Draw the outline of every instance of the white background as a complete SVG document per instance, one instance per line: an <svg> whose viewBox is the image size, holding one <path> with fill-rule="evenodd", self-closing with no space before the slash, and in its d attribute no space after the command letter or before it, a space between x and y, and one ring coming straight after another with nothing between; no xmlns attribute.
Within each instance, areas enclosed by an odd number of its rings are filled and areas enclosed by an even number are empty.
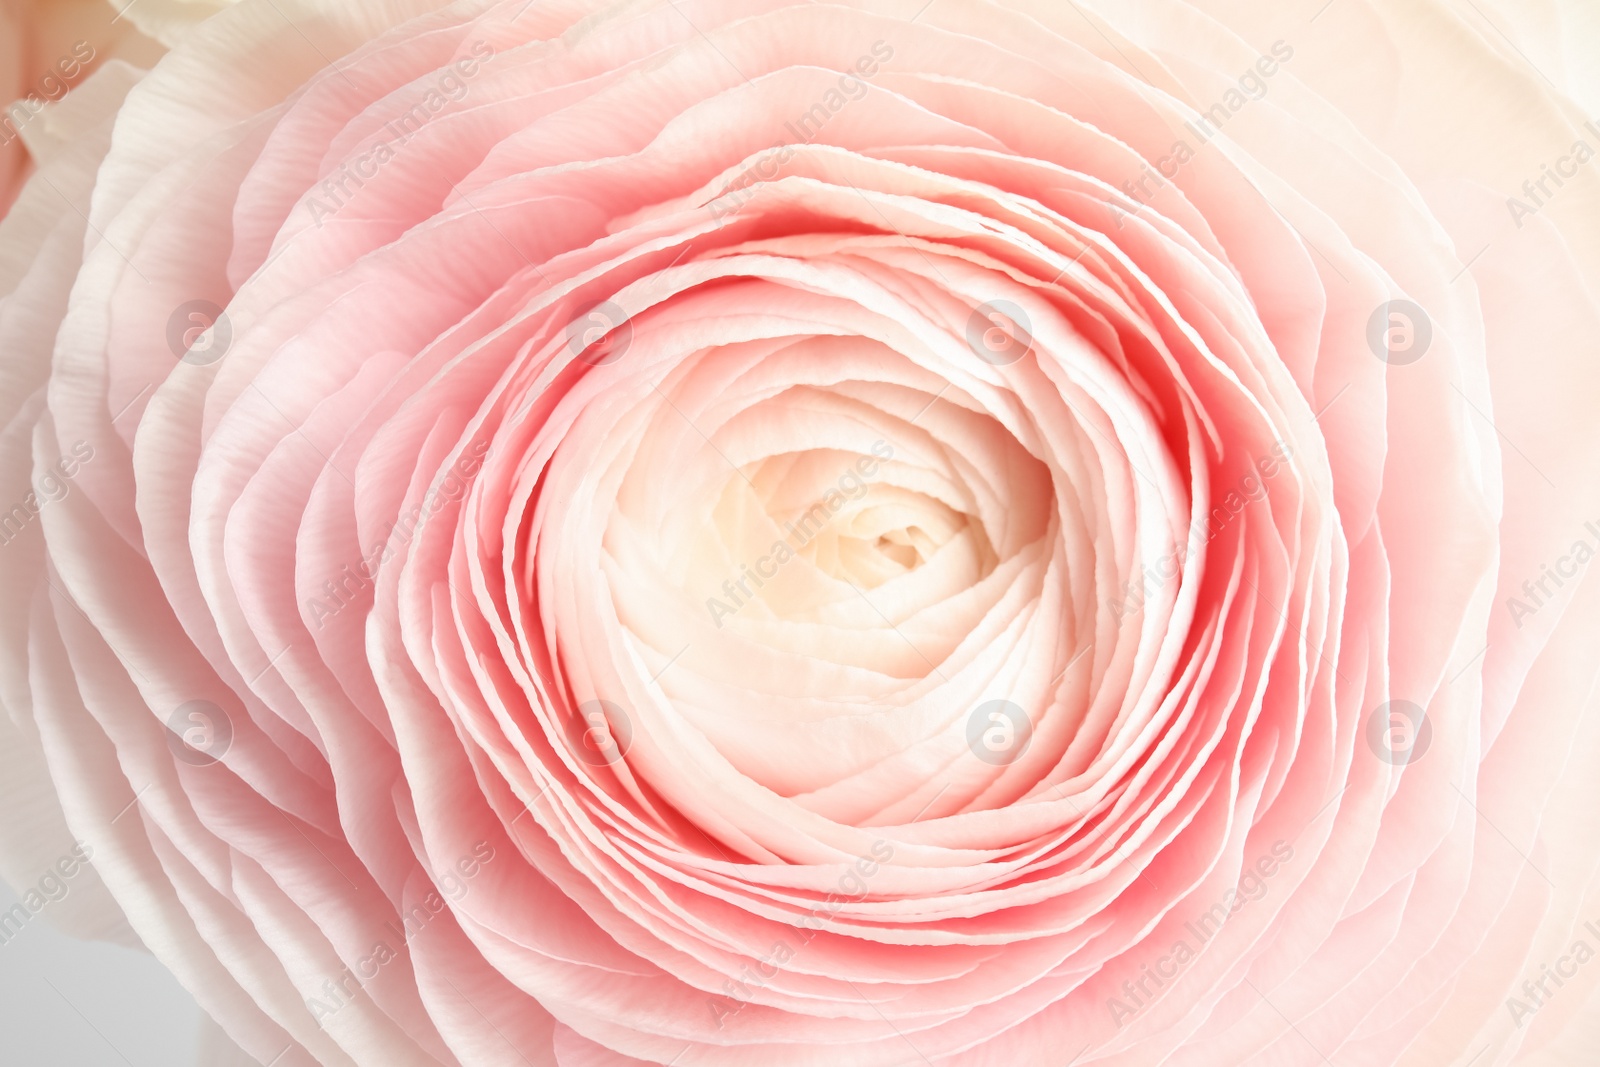
<svg viewBox="0 0 1600 1067"><path fill-rule="evenodd" d="M0 1062L19 1067L212 1067L199 1061L197 1050L202 1013L190 994L148 953L112 944L80 941L62 934L50 925L48 906L0 948ZM0 881L0 912L15 904L19 898Z"/></svg>

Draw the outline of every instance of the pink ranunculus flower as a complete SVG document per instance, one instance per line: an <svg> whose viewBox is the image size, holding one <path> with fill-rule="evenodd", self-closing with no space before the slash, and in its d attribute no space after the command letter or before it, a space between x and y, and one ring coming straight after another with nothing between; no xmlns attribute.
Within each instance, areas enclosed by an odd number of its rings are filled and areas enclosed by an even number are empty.
<svg viewBox="0 0 1600 1067"><path fill-rule="evenodd" d="M13 593L0 636L9 807L0 855L10 881L71 848L89 849L95 892L261 1063L707 1067L1559 1063L1597 1009L1600 724L1591 709L1597 627L1600 185L1582 72L1552 66L1547 21L1424 5L906 0L242 1L180 34L149 73L108 65L56 106L59 150L0 225L5 587Z"/></svg>

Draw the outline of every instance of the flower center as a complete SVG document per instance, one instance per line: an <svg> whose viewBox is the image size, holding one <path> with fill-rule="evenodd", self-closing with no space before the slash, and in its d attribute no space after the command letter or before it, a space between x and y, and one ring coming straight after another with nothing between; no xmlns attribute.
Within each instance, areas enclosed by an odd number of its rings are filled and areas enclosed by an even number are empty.
<svg viewBox="0 0 1600 1067"><path fill-rule="evenodd" d="M730 477L718 516L728 524L719 528L725 545L767 545L761 556L743 560L765 580L756 593L774 614L788 617L795 585L778 579L777 562L811 567L818 575L868 591L925 566L947 548L966 558L961 570L981 578L992 570L996 560L980 521L929 494L889 482L878 458L825 449L771 457L756 464L746 479ZM754 495L757 508L737 499Z"/></svg>

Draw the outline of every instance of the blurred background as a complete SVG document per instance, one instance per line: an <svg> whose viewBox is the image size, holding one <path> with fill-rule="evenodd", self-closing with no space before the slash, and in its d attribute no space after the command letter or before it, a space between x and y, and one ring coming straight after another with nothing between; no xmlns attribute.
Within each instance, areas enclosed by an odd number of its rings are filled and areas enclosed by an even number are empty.
<svg viewBox="0 0 1600 1067"><path fill-rule="evenodd" d="M45 911L13 933L6 929L0 952L0 1060L15 1067L220 1067L214 1045L201 1052L202 1013L191 995L150 954L117 945L76 940L53 928ZM0 881L0 914L18 904L18 895Z"/></svg>

